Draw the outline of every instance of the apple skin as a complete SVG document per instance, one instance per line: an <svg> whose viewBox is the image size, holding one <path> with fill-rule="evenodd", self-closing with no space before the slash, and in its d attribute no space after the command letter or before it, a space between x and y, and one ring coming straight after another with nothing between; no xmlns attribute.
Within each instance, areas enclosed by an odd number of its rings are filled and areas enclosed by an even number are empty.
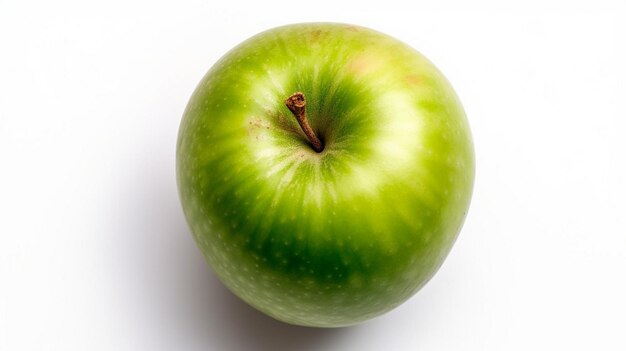
<svg viewBox="0 0 626 351"><path fill-rule="evenodd" d="M258 34L231 50L210 69L192 95L181 122L177 147L177 176L179 193L186 219L204 256L227 288L253 307L277 319L291 324L320 327L338 327L359 323L395 308L419 290L438 270L457 237L469 207L474 179L474 154L469 126L459 100L444 76L421 54L394 38L363 27L332 23L307 23L280 27ZM283 101L297 90L305 93L308 119L325 146L320 154L314 151Z"/></svg>

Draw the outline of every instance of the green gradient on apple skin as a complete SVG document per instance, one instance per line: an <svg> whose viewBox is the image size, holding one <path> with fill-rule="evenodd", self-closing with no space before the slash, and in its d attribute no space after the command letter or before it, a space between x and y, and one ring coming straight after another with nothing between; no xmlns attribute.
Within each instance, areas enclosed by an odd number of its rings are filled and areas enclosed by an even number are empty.
<svg viewBox="0 0 626 351"><path fill-rule="evenodd" d="M188 104L180 127L177 151L177 171L179 191L187 221L205 257L226 286L246 302L273 317L292 324L323 327L348 326L382 314L409 298L432 277L447 255L461 227L470 202L474 173L473 150L470 131L461 105L446 79L428 60L408 46L382 33L350 25L322 23L286 26L266 31L237 46L216 63L201 81ZM326 147L321 153L314 152L283 101L295 91L303 92L307 100L307 117Z"/></svg>

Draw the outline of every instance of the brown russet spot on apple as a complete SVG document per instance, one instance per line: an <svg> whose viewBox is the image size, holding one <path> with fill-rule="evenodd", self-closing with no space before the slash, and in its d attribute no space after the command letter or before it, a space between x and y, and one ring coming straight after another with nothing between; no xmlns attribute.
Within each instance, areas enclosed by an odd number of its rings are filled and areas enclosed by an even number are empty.
<svg viewBox="0 0 626 351"><path fill-rule="evenodd" d="M313 30L310 34L310 40L312 43L316 43L319 42L323 33L322 30L316 29L317 30Z"/></svg>
<svg viewBox="0 0 626 351"><path fill-rule="evenodd" d="M271 124L266 120L262 119L258 117L252 117L248 122L248 134L257 140L261 140L264 139L262 132L264 130L270 130Z"/></svg>
<svg viewBox="0 0 626 351"><path fill-rule="evenodd" d="M370 55L361 55L354 58L348 62L347 67L348 70L357 75L364 75L370 73L375 70L379 68L380 63L374 56Z"/></svg>
<svg viewBox="0 0 626 351"><path fill-rule="evenodd" d="M404 77L406 82L410 84L408 85L419 85L422 83L421 79L418 75L414 74L409 74Z"/></svg>
<svg viewBox="0 0 626 351"><path fill-rule="evenodd" d="M249 129L251 130L266 129L270 129L270 123L267 121L257 117L253 117L253 119L249 121Z"/></svg>

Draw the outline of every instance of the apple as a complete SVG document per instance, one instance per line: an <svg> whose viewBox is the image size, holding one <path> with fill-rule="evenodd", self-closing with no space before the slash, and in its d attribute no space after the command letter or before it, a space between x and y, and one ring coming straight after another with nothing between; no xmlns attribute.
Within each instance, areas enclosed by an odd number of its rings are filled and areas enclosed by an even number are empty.
<svg viewBox="0 0 626 351"><path fill-rule="evenodd" d="M305 23L274 28L248 39L221 58L200 82L189 102L180 125L176 156L178 190L187 222L205 258L228 289L255 308L279 320L296 325L328 327L350 326L385 313L410 298L434 275L449 252L464 221L470 202L474 176L473 144L465 113L453 89L436 67L417 51L392 37L359 26L331 23Z"/></svg>

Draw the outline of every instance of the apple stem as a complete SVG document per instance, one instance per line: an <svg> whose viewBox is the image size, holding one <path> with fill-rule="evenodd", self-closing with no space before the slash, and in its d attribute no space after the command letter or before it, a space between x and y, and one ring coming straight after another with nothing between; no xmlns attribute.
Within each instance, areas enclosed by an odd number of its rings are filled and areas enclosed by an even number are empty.
<svg viewBox="0 0 626 351"><path fill-rule="evenodd" d="M285 100L285 104L287 107L293 114L296 118L301 128L316 152L321 152L324 148L324 146L311 127L306 116L306 101L303 92L296 92L289 97L289 98Z"/></svg>

